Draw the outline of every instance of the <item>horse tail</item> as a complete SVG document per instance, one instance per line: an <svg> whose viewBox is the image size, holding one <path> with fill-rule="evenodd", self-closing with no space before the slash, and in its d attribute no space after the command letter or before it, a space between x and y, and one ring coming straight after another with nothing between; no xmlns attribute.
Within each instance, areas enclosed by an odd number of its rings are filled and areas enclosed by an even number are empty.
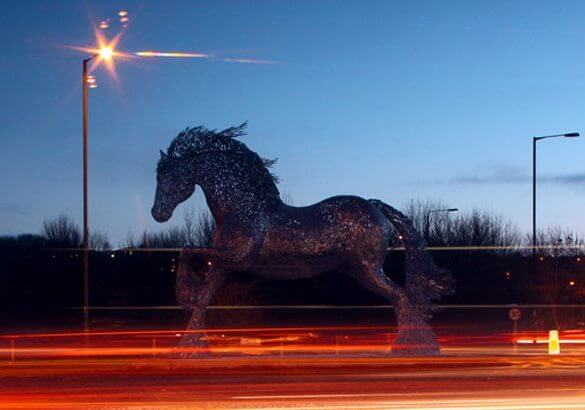
<svg viewBox="0 0 585 410"><path fill-rule="evenodd" d="M453 293L454 281L448 271L437 266L426 249L426 244L412 223L411 219L395 208L377 199L369 199L370 203L380 210L396 229L402 238L405 249L405 290L412 304L424 315L430 317L433 310L432 301L438 301L442 297Z"/></svg>

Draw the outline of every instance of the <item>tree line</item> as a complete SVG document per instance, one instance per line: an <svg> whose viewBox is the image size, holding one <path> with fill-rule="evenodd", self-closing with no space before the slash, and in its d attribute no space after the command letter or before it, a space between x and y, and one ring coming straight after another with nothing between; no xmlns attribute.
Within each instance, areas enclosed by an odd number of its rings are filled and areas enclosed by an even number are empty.
<svg viewBox="0 0 585 410"><path fill-rule="evenodd" d="M478 209L462 212L451 213L438 211L447 209L444 203L437 201L412 200L403 207L405 214L410 217L421 236L430 247L482 249L489 252L530 254L531 234L524 233L510 220L499 214ZM118 243L116 248L124 249L207 247L211 245L215 224L212 216L206 211L196 213L193 208L184 212L181 224L154 232L144 231L138 234L131 231ZM44 221L40 234L0 238L4 244L12 243L27 246L50 248L73 249L82 247L82 230L71 217L63 214ZM583 237L569 229L557 226L538 231L537 240L539 244L548 247L539 253L549 256L572 256L583 253L585 249L585 241ZM106 233L92 230L89 239L89 246L92 250L105 251L114 248ZM401 242L397 232L388 246L400 248Z"/></svg>
<svg viewBox="0 0 585 410"><path fill-rule="evenodd" d="M476 248L499 253L519 253L527 255L531 253L532 237L531 233L522 232L511 220L500 214L475 208L466 212L459 211L455 213L435 211L449 209L446 205L439 201L431 201L412 200L405 205L404 211L412 220L416 228L425 239L428 246L435 247L463 247ZM537 243L546 248L538 252L547 256L574 256L585 252L585 238L572 230L558 226L552 226L537 231Z"/></svg>
<svg viewBox="0 0 585 410"><path fill-rule="evenodd" d="M433 257L438 265L450 270L457 281L457 293L444 302L454 304L503 304L516 303L539 304L579 304L583 299L585 284L582 280L585 260L583 241L578 235L561 228L552 228L539 232L539 243L554 246L538 259L528 257L531 237L520 230L509 219L497 214L480 210L453 213L433 212L429 219L429 211L447 208L443 203L432 201L411 201L402 208L412 219L415 226L431 247L443 247L442 251L432 249ZM210 246L215 223L209 213L190 210L183 214L179 224L156 232L129 233L113 247L106 233L92 231L90 238L90 277L91 301L97 306L154 306L175 304L174 287L179 249L185 246ZM60 215L44 222L39 233L0 238L0 251L3 285L0 289L0 310L44 311L51 308L81 305L82 231L71 217ZM357 290L351 278L333 274L291 282L268 281L257 277L233 275L214 299L214 304L227 305L378 304L384 302L365 290ZM583 310L565 309L532 317L556 323L574 323L585 320ZM386 257L384 269L397 283L403 280L404 252L397 250ZM400 238L396 232L390 247L402 248ZM270 321L280 314L271 312ZM161 252L153 248L171 248Z"/></svg>

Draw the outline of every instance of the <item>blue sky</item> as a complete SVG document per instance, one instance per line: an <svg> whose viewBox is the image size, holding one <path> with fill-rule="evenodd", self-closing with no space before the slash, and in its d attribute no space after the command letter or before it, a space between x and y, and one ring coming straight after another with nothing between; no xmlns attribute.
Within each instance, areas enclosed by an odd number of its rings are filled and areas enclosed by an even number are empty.
<svg viewBox="0 0 585 410"><path fill-rule="evenodd" d="M81 219L81 147L80 76L82 54L62 46L94 44L92 23L110 17L113 27L104 32L110 36L116 34L116 12L127 9L132 20L118 48L128 51L150 50L204 52L219 57L214 60L184 59L142 59L117 63L118 83L101 70L95 72L99 87L90 91L90 207L92 227L109 233L115 243L129 231L161 228L149 215L155 187L155 167L158 154L183 127L202 124L217 129L249 120L249 134L243 142L263 156L280 158L275 170L281 179L280 189L301 206L338 193L380 198L397 206L412 198L437 199L465 211L477 207L500 212L528 231L531 215L531 136L585 130L584 112L585 104L585 3L578 1L266 1L6 1L0 2L0 20L3 40L0 44L0 234L38 232L44 218L63 212ZM585 233L585 139L551 140L539 143L540 200L539 219L542 226L560 224ZM222 57L268 59L278 64L243 64L218 61ZM204 207L200 193L182 207Z"/></svg>

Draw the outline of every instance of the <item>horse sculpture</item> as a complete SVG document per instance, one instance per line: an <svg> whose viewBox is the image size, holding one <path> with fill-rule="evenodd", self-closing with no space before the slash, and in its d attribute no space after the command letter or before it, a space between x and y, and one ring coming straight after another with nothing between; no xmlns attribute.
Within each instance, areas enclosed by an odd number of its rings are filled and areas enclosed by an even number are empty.
<svg viewBox="0 0 585 410"><path fill-rule="evenodd" d="M263 159L235 138L245 135L245 124L220 131L210 130L203 127L187 128L172 141L166 153L162 152L157 168L157 185L152 214L156 221L164 222L170 219L175 208L194 193L196 185L201 186L216 224L211 248L184 248L180 255L177 270L176 294L178 303L193 312L186 333L179 345L189 347L205 347L200 331L204 325L205 311L214 294L230 273L244 272L265 277L287 280L305 278L332 271L351 276L366 288L392 302L398 322L398 334L391 353L402 355L430 355L439 353L439 345L435 334L427 323L433 310L432 302L451 291L450 275L436 266L426 251L424 243L408 218L399 211L379 200L348 196L336 196L307 207L293 207L282 202L276 185L277 179L268 169L275 161ZM400 286L384 273L383 266L391 236L397 231L401 237L405 248L405 285ZM201 276L194 268L196 261L207 261L206 271ZM184 352L178 355L190 356L196 353Z"/></svg>

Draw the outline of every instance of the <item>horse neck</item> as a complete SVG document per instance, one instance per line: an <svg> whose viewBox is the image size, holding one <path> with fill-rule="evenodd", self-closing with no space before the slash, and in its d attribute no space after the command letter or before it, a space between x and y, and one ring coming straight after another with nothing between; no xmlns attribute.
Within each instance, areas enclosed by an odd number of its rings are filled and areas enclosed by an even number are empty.
<svg viewBox="0 0 585 410"><path fill-rule="evenodd" d="M282 203L276 189L276 197L273 190L276 188L268 186L267 189L262 189L262 184L258 184L255 179L256 175L251 175L247 167L227 155L217 155L217 156L200 159L195 166L196 183L200 186L204 193L211 212L218 223L227 218L232 218L243 222L247 220L252 221L269 212Z"/></svg>

